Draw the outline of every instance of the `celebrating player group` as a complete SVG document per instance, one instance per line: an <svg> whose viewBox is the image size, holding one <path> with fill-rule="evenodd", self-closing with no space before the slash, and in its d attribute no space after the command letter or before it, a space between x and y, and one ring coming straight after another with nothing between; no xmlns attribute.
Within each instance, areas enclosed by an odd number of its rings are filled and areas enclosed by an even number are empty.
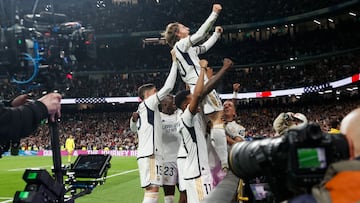
<svg viewBox="0 0 360 203"><path fill-rule="evenodd" d="M141 100L137 110L130 119L130 128L138 133L139 142L137 159L140 175L141 185L145 190L143 203L157 203L159 198L159 188L163 186L165 196L164 203L173 203L176 184L180 193L179 202L197 203L203 200L225 176L228 170L226 132L223 117L223 106L218 94L214 89L221 78L232 66L233 62L229 59L225 58L221 69L213 75L206 59L200 60L199 55L208 51L220 37L223 30L221 26L215 26L213 33L210 37L206 39L222 9L221 4L214 4L210 15L195 33L190 36L190 29L184 25L178 22L168 24L163 34L167 44L171 47L172 65L168 76L163 87L158 92L154 84L145 84L138 88L138 94ZM178 92L176 96L170 95L175 83L178 72L188 89Z"/></svg>

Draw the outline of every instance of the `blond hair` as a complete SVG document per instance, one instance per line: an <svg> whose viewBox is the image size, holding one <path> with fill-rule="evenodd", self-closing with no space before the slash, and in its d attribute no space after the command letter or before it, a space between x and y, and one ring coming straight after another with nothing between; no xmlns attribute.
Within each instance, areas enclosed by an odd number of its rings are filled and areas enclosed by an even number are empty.
<svg viewBox="0 0 360 203"><path fill-rule="evenodd" d="M165 39L166 43L172 48L179 39L179 37L177 35L179 24L178 22L174 22L167 25L166 29L162 34L162 35Z"/></svg>

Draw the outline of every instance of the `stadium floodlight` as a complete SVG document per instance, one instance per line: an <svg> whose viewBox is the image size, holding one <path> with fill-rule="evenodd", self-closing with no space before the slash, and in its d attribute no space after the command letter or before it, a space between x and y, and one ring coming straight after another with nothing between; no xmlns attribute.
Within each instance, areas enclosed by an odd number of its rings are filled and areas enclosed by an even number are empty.
<svg viewBox="0 0 360 203"><path fill-rule="evenodd" d="M330 93L334 92L330 89L331 90L327 90L323 93Z"/></svg>
<svg viewBox="0 0 360 203"><path fill-rule="evenodd" d="M321 24L321 22L317 20L313 20L313 22L319 25Z"/></svg>
<svg viewBox="0 0 360 203"><path fill-rule="evenodd" d="M349 12L349 15L356 17L357 16L356 13L352 12Z"/></svg>

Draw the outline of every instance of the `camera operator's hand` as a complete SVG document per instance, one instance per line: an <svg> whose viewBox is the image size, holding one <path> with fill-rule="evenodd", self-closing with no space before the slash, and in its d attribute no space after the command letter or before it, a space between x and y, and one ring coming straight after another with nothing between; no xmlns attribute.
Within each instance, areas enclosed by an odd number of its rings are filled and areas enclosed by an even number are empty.
<svg viewBox="0 0 360 203"><path fill-rule="evenodd" d="M28 102L29 100L29 96L27 94L23 94L16 97L16 98L11 101L11 106L14 107L20 106Z"/></svg>
<svg viewBox="0 0 360 203"><path fill-rule="evenodd" d="M60 117L61 117L61 106L60 102L62 97L60 94L56 93L50 93L40 98L38 101L42 102L46 107L50 116L50 120L54 122L55 120L55 116Z"/></svg>

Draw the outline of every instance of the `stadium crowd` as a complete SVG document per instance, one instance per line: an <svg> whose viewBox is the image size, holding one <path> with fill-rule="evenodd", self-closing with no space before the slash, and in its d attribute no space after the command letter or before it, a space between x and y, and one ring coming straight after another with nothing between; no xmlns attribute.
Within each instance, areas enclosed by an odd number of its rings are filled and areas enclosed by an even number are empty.
<svg viewBox="0 0 360 203"><path fill-rule="evenodd" d="M354 18L339 19L332 24L308 25L303 27L270 29L265 33L261 31L262 36L260 40L256 37L256 31L237 33L224 33L213 49L203 56L208 60L211 67L217 69L222 58L229 57L235 62L235 70L227 74L218 88L219 93L231 93L231 82L241 82L240 92L275 90L323 84L351 76L359 72L360 63L357 43L360 39L359 21ZM73 79L67 79L65 75L56 75L55 78L64 78L58 85L64 98L82 97L137 96L136 89L146 82L152 82L159 86L164 80L164 75L168 72L170 64L169 48L163 44L142 46L138 38L125 40L109 39L105 37L97 40L98 52L98 59L96 64L85 64L79 63L78 67L68 71L74 71ZM193 22L201 22L206 15L190 15L192 20L187 20L182 15L184 8L195 5L199 8L193 11L205 10L212 2L194 1L162 1L158 3L154 1L141 1L137 4L126 3L114 4L110 1L100 1L107 5L103 7L91 4L95 9L79 10L79 6L91 5L89 0L77 4L69 2L64 11L63 4L53 6L64 12L73 20L80 19L87 25L85 18L92 21L97 14L95 28L97 34L115 32L119 29L126 29L131 26L127 32L139 30L163 30L165 25L170 20L180 19L191 27L199 26ZM256 20L268 20L267 15L280 17L296 14L345 2L334 0L332 1L319 1L314 4L307 1L286 1L268 2L276 12L258 12L258 15L264 15ZM244 9L244 11L236 11L236 13L252 13L251 9L245 9L253 4L248 2L243 6L235 6L243 1L224 2L224 8L231 9L231 11L224 10L218 20L219 24L234 24L238 22L248 22L253 20L235 20L248 15L239 15L228 17L234 13L233 9ZM0 88L1 92L0 98L11 98L24 87L14 87L9 80L4 79ZM50 88L42 84L40 88L35 88L35 95L39 95L43 91ZM136 18L127 15L135 15L134 10L138 10L140 14ZM181 85L174 88L174 93L181 89ZM26 13L26 10L19 10L18 13ZM167 15L157 15L168 11ZM52 78L44 78L52 83ZM158 26L146 21L156 22ZM153 15L157 17L156 21L152 19ZM132 20L144 22L145 23L132 22ZM102 30L101 26L110 26ZM130 24L122 26L122 22ZM192 8L187 10L192 13ZM280 11L275 9L281 7Z"/></svg>
<svg viewBox="0 0 360 203"><path fill-rule="evenodd" d="M246 129L246 133L247 137L269 137L274 136L275 132L272 125L275 118L282 112L301 112L311 121L318 123L325 132L329 131L331 127L330 124L332 120L340 120L349 112L359 106L359 95L348 98L345 98L338 101L336 99L326 100L321 99L317 102L311 102L312 104L300 102L293 103L282 99L277 99L270 101L255 101L247 102L243 100L239 100L237 106L237 113L242 124ZM63 146L65 144L65 140L70 134L74 136L76 145L76 149L83 149L90 150L94 149L125 150L137 149L137 138L136 133L131 132L129 126L129 119L133 109L129 109L129 112L114 112L92 113L87 111L67 114L63 114L62 120L59 124L60 136L60 141ZM20 141L20 146L26 149L50 149L50 139L48 125L42 124L39 129L30 136Z"/></svg>
<svg viewBox="0 0 360 203"><path fill-rule="evenodd" d="M342 56L319 59L306 64L292 65L284 65L276 64L263 66L253 67L236 68L225 75L218 88L220 93L229 93L232 91L231 82L241 82L241 87L240 92L267 91L300 87L324 84L352 76L360 72L360 62L358 54L347 54ZM137 88L142 84L146 82L151 82L159 86L164 80L165 70L145 73L119 73L115 72L99 74L95 78L91 75L75 76L71 80L64 77L69 89L60 89L64 98L99 97L137 96ZM0 87L1 93L0 97L4 99L14 98L19 91L19 86L15 86L7 79L3 79ZM30 91L36 95L40 95L45 86ZM173 92L176 92L183 87L182 82L177 82Z"/></svg>
<svg viewBox="0 0 360 203"><path fill-rule="evenodd" d="M274 90L323 84L351 76L359 72L360 63L358 58L359 52L356 41L360 41L359 37L358 22L349 22L338 25L336 29L316 29L312 31L300 31L291 36L287 34L276 34L265 40L257 40L251 36L242 40L237 38L233 39L222 38L209 53L204 56L208 59L210 65L216 69L221 57L230 57L235 60L236 68L225 76L219 91L225 93L231 91L231 84L226 81L242 81L242 86L240 92ZM109 69L110 73L105 73L100 77L80 76L72 82L74 87L66 94L70 96L76 95L107 96L136 96L137 87L145 82L153 82L159 85L164 81L164 73L168 72L170 61L169 50L163 45L150 45L143 48L120 45L115 42L110 44L109 48L100 49L98 58L102 58L96 68L92 69L87 67L88 72L99 70L104 71ZM104 87L99 90L91 92L86 88L93 86ZM107 89L106 93L100 91ZM181 88L176 86L175 90Z"/></svg>
<svg viewBox="0 0 360 203"><path fill-rule="evenodd" d="M129 121L130 113L113 112L108 112L106 113L86 113L66 114L62 116L62 120L59 124L60 143L64 147L66 138L70 135L74 135L76 149L93 150L105 149L112 150L136 150L137 138L134 133L131 132L129 128ZM50 139L48 126L46 124L42 124L34 134L21 140L20 143L21 148L29 150L39 150L50 149Z"/></svg>
<svg viewBox="0 0 360 203"><path fill-rule="evenodd" d="M312 56L321 57L322 54L333 55L340 54L337 52L358 48L356 43L359 39L359 23L353 20L341 22L333 28L325 26L308 25L312 28L278 28L275 32L261 33L261 40L255 36L259 34L255 31L238 33L223 34L221 39L216 44L214 49L201 57L206 57L210 64L214 66L219 66L219 59L226 57L233 58L236 65L251 66L263 63L277 63L287 61L291 58L300 60ZM168 69L166 65L170 64L169 49L165 46L161 44L155 45L146 45L145 47L137 40L132 41L131 39L118 41L109 39L102 39L97 42L100 46L98 57L104 59L98 61L97 68L86 66L87 70L116 70L121 71L157 69ZM290 33L290 29L296 30ZM84 69L79 65L80 70Z"/></svg>
<svg viewBox="0 0 360 203"><path fill-rule="evenodd" d="M215 1L202 1L201 0L189 1L181 0L175 1L163 1L139 0L135 3L124 1L121 3L113 3L109 0L106 0L96 5L94 2L84 1L81 6L92 8L90 10L86 10L79 9L78 4L74 4L70 0L66 12L72 20L76 20L80 19L85 24L94 24L94 16L96 21L95 28L98 33L126 33L142 31L157 30L162 30L164 25L171 21L179 19L191 27L198 27L200 22L205 18L197 13L200 11L207 11ZM258 7L256 2L242 1L216 1L217 3L221 3L226 9L222 18L218 21L223 25L229 25L256 22L275 19L308 12L319 9L324 8L346 2L338 0L324 1L317 1L316 3L309 1L287 1L281 0L274 2L267 2L262 7ZM195 7L198 9L186 9ZM239 13L242 15L233 15ZM63 5L57 5L60 7Z"/></svg>
<svg viewBox="0 0 360 203"><path fill-rule="evenodd" d="M305 65L273 65L256 67L240 68L226 74L219 87L219 92L224 93L229 93L233 90L229 81L240 81L242 85L240 92L260 91L264 91L284 89L324 84L348 77L360 72L359 68L360 64L359 57L350 54L344 56L320 59ZM113 96L136 96L139 85L145 82L152 82L159 85L164 81L164 76L163 72L155 72L151 73L116 73L104 74L102 78L92 79L86 76L73 79L73 87L66 93L68 97L83 97L90 96L94 97ZM102 87L94 91L90 91L92 87ZM174 92L182 87L179 81L180 86L176 87Z"/></svg>

